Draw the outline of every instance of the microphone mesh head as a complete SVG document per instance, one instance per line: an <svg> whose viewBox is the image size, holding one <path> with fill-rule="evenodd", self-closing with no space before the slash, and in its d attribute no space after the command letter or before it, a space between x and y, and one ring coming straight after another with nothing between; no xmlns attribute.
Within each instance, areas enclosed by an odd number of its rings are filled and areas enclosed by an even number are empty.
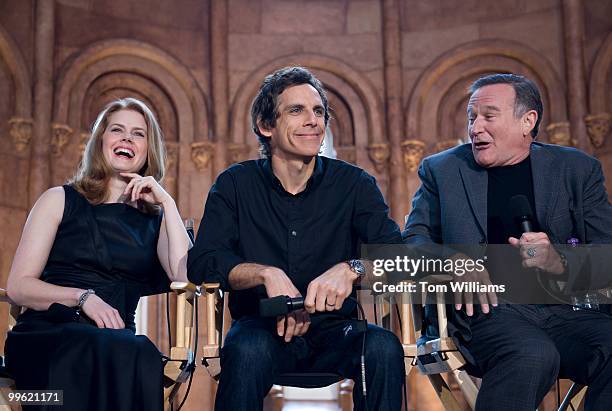
<svg viewBox="0 0 612 411"><path fill-rule="evenodd" d="M525 195L514 195L510 200L510 209L512 213L514 219L519 219L521 220L526 218L533 219L533 214L531 206L528 199Z"/></svg>

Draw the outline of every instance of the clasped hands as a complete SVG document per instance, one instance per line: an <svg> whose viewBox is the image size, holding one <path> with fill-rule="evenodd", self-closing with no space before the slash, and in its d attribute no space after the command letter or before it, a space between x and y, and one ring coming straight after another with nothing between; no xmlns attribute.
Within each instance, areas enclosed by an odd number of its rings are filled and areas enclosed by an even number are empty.
<svg viewBox="0 0 612 411"><path fill-rule="evenodd" d="M522 260L523 267L528 268L535 268L553 274L561 274L565 269L563 265L559 254L551 243L547 234L543 232L525 232L520 238L510 237L508 240L509 244L518 249ZM453 281L458 282L478 282L485 285L492 285L488 271L486 269L482 271L471 270L460 276L456 275L453 276ZM454 296L456 309L460 310L465 302L465 308L467 316L472 316L474 312L473 304L474 300L473 293L467 292L455 291ZM482 292L475 293L481 306L481 311L486 314L490 312L490 305L497 306L497 295L493 292ZM459 253L450 258L465 258L467 257Z"/></svg>
<svg viewBox="0 0 612 411"><path fill-rule="evenodd" d="M277 317L277 331L279 336L284 336L284 341L289 342L295 336L303 336L308 330L311 322L309 314L317 312L333 311L341 308L344 301L352 292L353 283L359 276L351 270L346 262L341 262L332 267L315 279L309 284L304 302L305 309L291 312L286 315ZM269 298L284 295L291 297L296 297L301 295L284 271L275 267L266 267L263 274L265 287Z"/></svg>

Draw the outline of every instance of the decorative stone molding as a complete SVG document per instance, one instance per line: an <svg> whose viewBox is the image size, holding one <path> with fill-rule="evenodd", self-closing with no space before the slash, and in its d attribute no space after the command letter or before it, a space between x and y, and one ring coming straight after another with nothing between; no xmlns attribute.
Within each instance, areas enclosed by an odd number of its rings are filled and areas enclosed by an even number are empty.
<svg viewBox="0 0 612 411"><path fill-rule="evenodd" d="M440 152L449 149L458 145L461 144L460 140L458 139L446 139L448 140L443 140L439 142L435 145L435 150L436 152Z"/></svg>
<svg viewBox="0 0 612 411"><path fill-rule="evenodd" d="M79 134L79 146L78 144L79 153L83 154L86 146L90 138L91 134L90 132L85 131L81 131Z"/></svg>
<svg viewBox="0 0 612 411"><path fill-rule="evenodd" d="M592 145L596 148L602 147L610 131L610 125L612 117L609 113L598 113L600 114L588 115L585 118L585 122L587 129L588 135Z"/></svg>
<svg viewBox="0 0 612 411"><path fill-rule="evenodd" d="M369 156L374 164L375 168L379 173L383 172L387 164L387 162L390 156L390 149L388 143L374 143L367 146Z"/></svg>
<svg viewBox="0 0 612 411"><path fill-rule="evenodd" d="M552 123L546 127L546 131L549 136L549 142L553 144L561 145L566 146L573 146L570 133L570 126L569 122L558 122L556 123Z"/></svg>
<svg viewBox="0 0 612 411"><path fill-rule="evenodd" d="M33 123L32 119L21 118L17 117L14 117L8 120L9 128L9 133L12 139L15 149L17 153L21 154L27 151L29 145L32 137L32 131Z"/></svg>
<svg viewBox="0 0 612 411"><path fill-rule="evenodd" d="M227 148L230 164L237 163L244 161L248 159L249 152L249 148L246 144L238 143L230 143Z"/></svg>
<svg viewBox="0 0 612 411"><path fill-rule="evenodd" d="M50 144L51 154L56 157L62 156L64 148L68 142L73 132L72 128L64 124L53 123L51 127L52 128L52 132Z"/></svg>
<svg viewBox="0 0 612 411"><path fill-rule="evenodd" d="M196 168L200 171L206 171L209 165L211 160L214 156L214 152L215 146L213 142L207 141L202 141L200 142L196 142L191 144L191 157L194 164Z"/></svg>
<svg viewBox="0 0 612 411"><path fill-rule="evenodd" d="M425 143L419 140L411 139L402 141L400 145L401 146L403 162L405 169L409 172L414 172L417 170L420 163L424 155L425 147Z"/></svg>
<svg viewBox="0 0 612 411"><path fill-rule="evenodd" d="M339 147L335 147L337 158L347 162L349 163L356 164L356 150L354 146L341 146Z"/></svg>

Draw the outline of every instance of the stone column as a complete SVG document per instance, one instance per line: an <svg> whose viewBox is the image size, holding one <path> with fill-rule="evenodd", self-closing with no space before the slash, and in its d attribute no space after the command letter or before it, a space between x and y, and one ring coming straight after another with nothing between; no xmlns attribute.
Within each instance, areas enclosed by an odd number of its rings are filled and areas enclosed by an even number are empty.
<svg viewBox="0 0 612 411"><path fill-rule="evenodd" d="M587 97L584 62L584 50L583 46L584 34L584 13L582 0L562 0L562 6L564 41L568 94L567 94L569 114L571 139L575 142L577 148L590 153L592 149L588 141L587 129L584 121L585 117L588 113L587 102Z"/></svg>
<svg viewBox="0 0 612 411"><path fill-rule="evenodd" d="M229 110L228 87L229 89L228 68L228 7L227 0L212 0L209 24L210 28L210 70L212 104L211 113L211 119L213 126L214 140L216 144L213 168L213 178L227 167L227 148L229 124L228 114Z"/></svg>
<svg viewBox="0 0 612 411"><path fill-rule="evenodd" d="M402 89L401 56L400 6L397 0L383 0L382 4L383 28L383 47L385 91L386 128L390 148L388 200L390 204L391 217L403 227L404 215L407 211L407 203L402 162L402 155L400 147L402 135L402 101L401 97Z"/></svg>
<svg viewBox="0 0 612 411"><path fill-rule="evenodd" d="M55 4L54 0L37 0L35 4L34 84L33 89L33 118L34 122L33 127L32 146L29 179L28 204L32 206L41 193L50 186L50 168L49 145L51 130L51 122L53 102L53 75L54 53L54 20Z"/></svg>

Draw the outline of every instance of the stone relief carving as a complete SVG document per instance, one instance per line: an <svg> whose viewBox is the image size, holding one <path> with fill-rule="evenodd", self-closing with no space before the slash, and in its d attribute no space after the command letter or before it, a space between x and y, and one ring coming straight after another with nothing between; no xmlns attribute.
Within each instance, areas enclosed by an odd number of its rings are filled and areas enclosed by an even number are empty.
<svg viewBox="0 0 612 411"><path fill-rule="evenodd" d="M354 146L342 146L338 147L335 147L337 158L350 163L355 164L356 164L356 150Z"/></svg>
<svg viewBox="0 0 612 411"><path fill-rule="evenodd" d="M9 133L12 139L14 147L17 153L21 154L27 151L32 137L32 133L33 123L32 119L21 118L17 117L14 117L8 120L9 128Z"/></svg>
<svg viewBox="0 0 612 411"><path fill-rule="evenodd" d="M63 124L53 123L51 128L52 132L50 144L51 154L56 157L62 156L64 148L69 141L73 131L68 125Z"/></svg>
<svg viewBox="0 0 612 411"><path fill-rule="evenodd" d="M166 175L174 174L176 165L178 161L179 151L178 143L174 142L166 142L166 160L165 171Z"/></svg>
<svg viewBox="0 0 612 411"><path fill-rule="evenodd" d="M440 152L451 148L463 143L460 139L447 139L439 142L435 145L435 150L436 152Z"/></svg>
<svg viewBox="0 0 612 411"><path fill-rule="evenodd" d="M237 163L244 161L248 159L249 152L249 148L246 144L240 143L230 143L227 148L229 160L230 164Z"/></svg>
<svg viewBox="0 0 612 411"><path fill-rule="evenodd" d="M372 143L367 147L369 156L373 163L377 172L382 173L387 165L388 160L390 156L390 149L388 143Z"/></svg>
<svg viewBox="0 0 612 411"><path fill-rule="evenodd" d="M214 156L214 143L209 141L202 141L200 142L196 142L191 144L191 157L194 164L196 168L200 171L206 171L209 165L211 160Z"/></svg>
<svg viewBox="0 0 612 411"><path fill-rule="evenodd" d="M91 133L86 131L81 131L79 134L79 146L78 144L79 153L82 155L88 142L91 135Z"/></svg>
<svg viewBox="0 0 612 411"><path fill-rule="evenodd" d="M546 131L549 136L549 143L556 144L566 146L572 146L573 144L570 133L570 126L569 122L558 122L556 123L552 123L546 127Z"/></svg>
<svg viewBox="0 0 612 411"><path fill-rule="evenodd" d="M417 170L420 163L424 155L425 149L425 143L419 140L413 139L407 139L400 144L401 146L403 162L405 168L407 172L414 172Z"/></svg>
<svg viewBox="0 0 612 411"><path fill-rule="evenodd" d="M610 125L612 117L609 113L598 113L600 114L588 115L585 117L585 121L589 138L592 144L595 148L599 148L603 146L608 135L610 131Z"/></svg>

